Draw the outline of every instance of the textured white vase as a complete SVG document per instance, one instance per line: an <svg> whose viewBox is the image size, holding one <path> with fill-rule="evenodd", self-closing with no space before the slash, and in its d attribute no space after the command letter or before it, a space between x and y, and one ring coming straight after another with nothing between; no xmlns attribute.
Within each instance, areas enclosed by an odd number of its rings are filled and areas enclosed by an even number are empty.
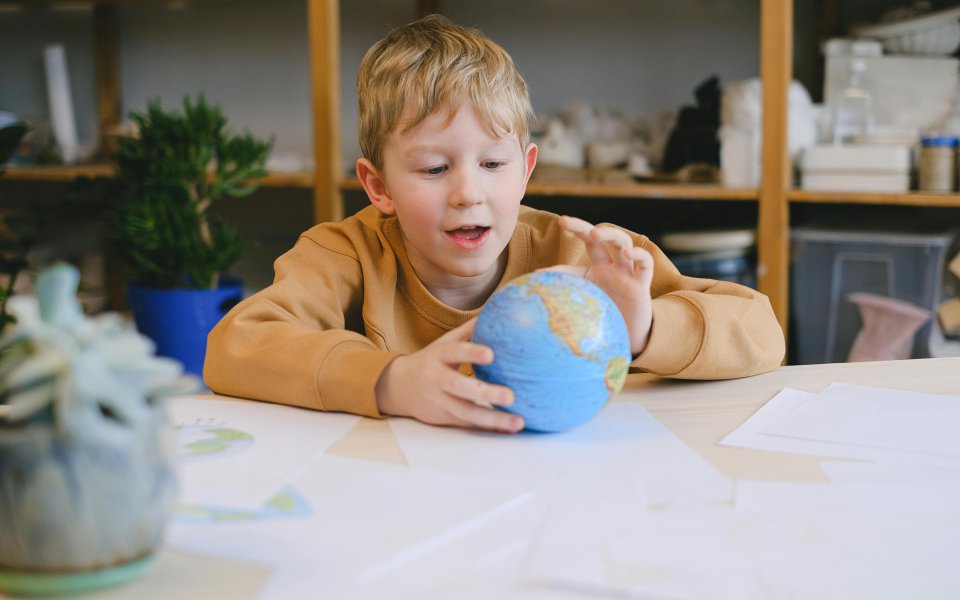
<svg viewBox="0 0 960 600"><path fill-rule="evenodd" d="M30 592L51 581L66 583L52 591L75 591L117 581L116 570L148 558L161 542L164 528L174 506L177 490L175 433L168 424L162 400L165 396L195 388L196 380L182 376L182 367L174 361L155 357L152 344L115 313L91 319L84 316L75 296L79 276L74 268L61 264L42 273L36 282L37 297L12 298L8 305L18 322L0 335L0 582L0 589ZM69 575L112 571L111 577L70 579Z"/></svg>
<svg viewBox="0 0 960 600"><path fill-rule="evenodd" d="M58 573L102 569L149 556L159 545L176 497L174 434L161 407L145 403L135 422L121 422L111 415L89 414L82 417L82 432L50 422L28 424L20 427L0 426L0 567L9 570Z"/></svg>

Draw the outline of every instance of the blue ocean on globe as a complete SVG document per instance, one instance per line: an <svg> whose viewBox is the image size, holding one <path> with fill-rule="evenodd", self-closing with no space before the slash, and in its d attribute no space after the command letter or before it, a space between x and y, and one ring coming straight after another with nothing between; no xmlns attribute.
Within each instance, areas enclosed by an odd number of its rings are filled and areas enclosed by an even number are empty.
<svg viewBox="0 0 960 600"><path fill-rule="evenodd" d="M491 347L495 360L489 365L473 365L475 375L483 381L509 386L515 393L515 403L503 409L523 416L528 431L556 432L570 429L593 418L612 395L623 387L630 361L630 344L625 322L617 306L603 290L585 278L570 274L550 271L538 271L516 278L492 295L479 314L473 336L473 342Z"/></svg>

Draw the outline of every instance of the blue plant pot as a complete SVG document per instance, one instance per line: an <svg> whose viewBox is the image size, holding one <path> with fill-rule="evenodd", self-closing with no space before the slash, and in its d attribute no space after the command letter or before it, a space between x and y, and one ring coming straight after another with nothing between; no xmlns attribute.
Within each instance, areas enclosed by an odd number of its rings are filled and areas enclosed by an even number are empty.
<svg viewBox="0 0 960 600"><path fill-rule="evenodd" d="M132 283L127 285L128 303L133 313L137 329L156 344L157 354L178 360L183 364L185 371L202 377L202 373L208 334L224 315L242 299L243 291L242 283L236 279L221 278L221 285L214 290L159 289Z"/></svg>

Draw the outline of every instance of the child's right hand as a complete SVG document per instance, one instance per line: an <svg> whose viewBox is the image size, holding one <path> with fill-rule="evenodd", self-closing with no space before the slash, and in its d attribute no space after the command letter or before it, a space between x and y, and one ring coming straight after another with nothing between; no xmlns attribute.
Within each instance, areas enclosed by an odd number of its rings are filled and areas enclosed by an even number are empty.
<svg viewBox="0 0 960 600"><path fill-rule="evenodd" d="M513 392L505 386L491 384L459 372L456 368L463 363L490 364L494 357L489 347L469 342L477 319L473 319L463 325L447 333L419 351L393 360L383 372L376 384L376 396L379 409L384 414L410 417L429 424L469 428L509 433L520 431L525 426L521 417L495 409L492 405L509 406L513 401Z"/></svg>

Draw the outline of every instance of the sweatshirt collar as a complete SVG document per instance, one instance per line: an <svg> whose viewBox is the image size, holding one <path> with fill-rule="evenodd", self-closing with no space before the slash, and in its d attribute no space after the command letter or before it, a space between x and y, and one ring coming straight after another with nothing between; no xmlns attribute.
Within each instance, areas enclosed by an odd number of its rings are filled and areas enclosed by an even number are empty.
<svg viewBox="0 0 960 600"><path fill-rule="evenodd" d="M437 299L420 281L408 259L398 221L394 216L382 220L382 230L384 237L396 256L398 277L397 285L400 292L410 301L412 306L426 319L446 329L453 329L479 314L480 308L466 311L448 306ZM508 259L504 274L497 286L497 290L511 280L530 271L532 267L532 243L530 226L519 221L507 246Z"/></svg>

